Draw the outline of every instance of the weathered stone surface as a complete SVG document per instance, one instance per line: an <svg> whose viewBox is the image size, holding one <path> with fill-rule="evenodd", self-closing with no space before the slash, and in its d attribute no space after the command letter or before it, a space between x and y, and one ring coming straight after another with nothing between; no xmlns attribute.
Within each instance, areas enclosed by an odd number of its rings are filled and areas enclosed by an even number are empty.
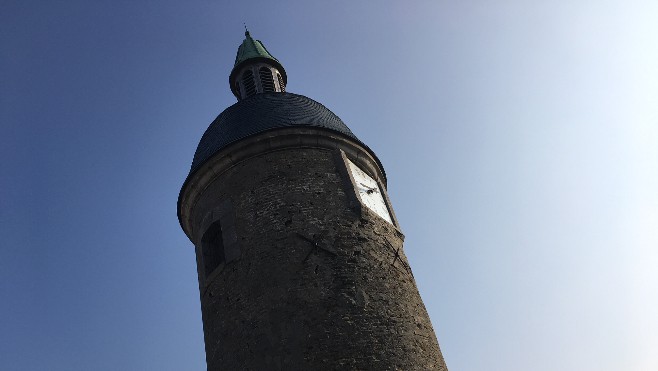
<svg viewBox="0 0 658 371"><path fill-rule="evenodd" d="M355 206L354 191L341 168L344 164L336 149L290 147L274 151L267 151L239 161L216 175L196 196L188 214L183 214L195 231L191 235L197 248L197 258L201 268L200 236L210 223L220 219L223 236L237 236L237 241L225 241L225 247L230 247L229 259L206 278L200 267L199 278L208 370L446 370L445 365L433 330L402 248L403 236L396 228L365 208Z"/></svg>

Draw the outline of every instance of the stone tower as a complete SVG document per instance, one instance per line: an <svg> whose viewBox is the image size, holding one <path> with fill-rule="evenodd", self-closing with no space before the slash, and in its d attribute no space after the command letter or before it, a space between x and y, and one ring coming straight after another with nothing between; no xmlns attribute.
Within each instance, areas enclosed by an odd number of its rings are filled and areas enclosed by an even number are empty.
<svg viewBox="0 0 658 371"><path fill-rule="evenodd" d="M221 113L202 136L178 201L178 215L182 228L195 246L208 370L447 370L437 340L402 247L404 239L386 193L386 174L375 153L356 137L337 116L321 104L307 97L285 92L287 76L283 66L256 40L246 32L229 78L230 88L239 101Z"/></svg>

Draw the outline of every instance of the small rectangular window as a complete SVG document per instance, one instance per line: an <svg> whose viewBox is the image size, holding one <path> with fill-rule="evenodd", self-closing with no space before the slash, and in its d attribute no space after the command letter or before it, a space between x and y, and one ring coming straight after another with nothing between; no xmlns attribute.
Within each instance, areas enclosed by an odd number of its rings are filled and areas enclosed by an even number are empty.
<svg viewBox="0 0 658 371"><path fill-rule="evenodd" d="M224 254L223 237L220 223L217 221L211 225L202 237L202 245L203 263L206 278L225 260Z"/></svg>

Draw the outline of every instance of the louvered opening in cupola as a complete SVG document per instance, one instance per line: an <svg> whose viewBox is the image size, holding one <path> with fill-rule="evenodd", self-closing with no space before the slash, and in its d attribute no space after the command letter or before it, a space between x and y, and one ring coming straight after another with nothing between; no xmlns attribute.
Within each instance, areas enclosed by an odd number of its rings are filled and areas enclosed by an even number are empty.
<svg viewBox="0 0 658 371"><path fill-rule="evenodd" d="M259 74L263 92L275 92L276 90L274 83L272 72L269 68L265 67L261 67L259 70Z"/></svg>
<svg viewBox="0 0 658 371"><path fill-rule="evenodd" d="M242 77L242 81L245 91L246 97L252 96L252 95L256 94L256 87L253 74L251 70L250 71L249 69L244 72Z"/></svg>
<svg viewBox="0 0 658 371"><path fill-rule="evenodd" d="M277 71L276 76L277 74L277 78L279 85L279 87L281 92L285 92L285 84L283 82L282 76Z"/></svg>

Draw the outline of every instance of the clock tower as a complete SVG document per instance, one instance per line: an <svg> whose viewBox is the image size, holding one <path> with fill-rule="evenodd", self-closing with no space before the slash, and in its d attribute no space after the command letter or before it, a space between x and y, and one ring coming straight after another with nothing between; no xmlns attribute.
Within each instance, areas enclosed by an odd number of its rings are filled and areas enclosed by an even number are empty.
<svg viewBox="0 0 658 371"><path fill-rule="evenodd" d="M208 370L324 370L347 369L447 370L434 332L403 249L404 239L386 192L386 173L376 154L352 133L339 117L321 104L304 96L286 92L287 75L281 63L269 53L263 44L246 33L229 77L229 87L239 101L225 110L212 122L202 137L178 199L178 215L181 226L195 247Z"/></svg>

